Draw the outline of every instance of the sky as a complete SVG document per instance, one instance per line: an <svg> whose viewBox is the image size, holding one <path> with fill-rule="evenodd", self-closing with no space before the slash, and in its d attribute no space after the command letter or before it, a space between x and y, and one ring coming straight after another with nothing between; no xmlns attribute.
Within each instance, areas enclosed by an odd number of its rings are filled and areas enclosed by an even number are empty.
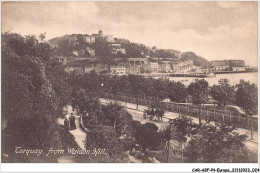
<svg viewBox="0 0 260 173"><path fill-rule="evenodd" d="M41 33L46 33L47 39L74 33L79 34L89 34L96 33L101 29L105 35L113 35L118 38L123 38L128 39L132 42L141 43L150 46L155 46L158 48L179 50L180 52L191 51L209 60L236 59L245 59L246 65L257 66L258 62L258 33L257 2L244 1L232 2L221 1L215 2L198 2L146 2L120 2L116 1L112 2L102 2L98 1L94 2L48 2L2 2L2 32L8 31L18 33L22 35L38 35Z"/></svg>

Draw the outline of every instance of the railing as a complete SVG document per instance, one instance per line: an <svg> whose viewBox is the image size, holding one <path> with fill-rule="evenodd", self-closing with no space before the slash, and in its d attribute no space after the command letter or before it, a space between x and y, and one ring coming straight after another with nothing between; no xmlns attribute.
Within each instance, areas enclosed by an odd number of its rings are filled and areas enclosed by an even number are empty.
<svg viewBox="0 0 260 173"><path fill-rule="evenodd" d="M239 127L250 129L251 127L251 122L250 117L246 117L242 116L239 114L237 115L229 113L231 112L216 109L212 110L204 108L199 109L199 107L191 105L181 105L176 103L166 102L157 102L153 100L138 96L139 97L134 97L129 95L119 94L105 93L101 95L104 98L130 103L137 104L145 106L151 107L152 104L156 104L156 107L163 108L161 109L165 110L195 117L199 117L200 112L198 111L201 111L201 119L214 121L217 122L228 123L233 125ZM258 130L258 119L253 119L252 122L253 128L254 130Z"/></svg>

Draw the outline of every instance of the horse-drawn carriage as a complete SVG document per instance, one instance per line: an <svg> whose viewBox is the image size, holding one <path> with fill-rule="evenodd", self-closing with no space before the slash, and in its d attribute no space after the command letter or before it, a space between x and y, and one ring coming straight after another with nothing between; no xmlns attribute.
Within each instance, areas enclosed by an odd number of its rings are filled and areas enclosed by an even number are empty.
<svg viewBox="0 0 260 173"><path fill-rule="evenodd" d="M146 109L148 110L144 110L143 114L143 118L146 119L146 118L150 118L150 120L153 120L155 116L156 118L157 116L158 121L162 121L162 117L164 116L164 111L161 109L156 109L156 111L153 107L151 108Z"/></svg>

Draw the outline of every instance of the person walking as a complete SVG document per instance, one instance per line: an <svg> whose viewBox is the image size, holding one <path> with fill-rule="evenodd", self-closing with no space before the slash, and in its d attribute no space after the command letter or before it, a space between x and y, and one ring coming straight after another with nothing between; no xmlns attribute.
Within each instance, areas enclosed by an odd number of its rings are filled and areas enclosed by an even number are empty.
<svg viewBox="0 0 260 173"><path fill-rule="evenodd" d="M146 119L147 114L145 110L143 113L143 118Z"/></svg>
<svg viewBox="0 0 260 173"><path fill-rule="evenodd" d="M75 118L75 117L72 112L71 115L69 119L70 123L70 129L72 130L76 129Z"/></svg>
<svg viewBox="0 0 260 173"><path fill-rule="evenodd" d="M68 130L70 129L70 125L69 121L65 115L64 126L64 128Z"/></svg>

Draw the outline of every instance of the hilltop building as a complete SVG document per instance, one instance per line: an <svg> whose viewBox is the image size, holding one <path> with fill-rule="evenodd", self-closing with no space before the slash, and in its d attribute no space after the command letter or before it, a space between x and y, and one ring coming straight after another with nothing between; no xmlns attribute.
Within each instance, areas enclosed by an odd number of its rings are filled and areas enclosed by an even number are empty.
<svg viewBox="0 0 260 173"><path fill-rule="evenodd" d="M70 35L72 36L68 36L67 38L70 46L76 46L78 43L79 45L79 43L76 36L74 35Z"/></svg>
<svg viewBox="0 0 260 173"><path fill-rule="evenodd" d="M105 42L111 43L115 42L115 37L114 39L113 35L104 35L102 30L99 30L98 34L93 34L89 37L94 37L96 39L101 39ZM93 44L93 41L92 42Z"/></svg>
<svg viewBox="0 0 260 173"><path fill-rule="evenodd" d="M95 43L95 37L93 36L84 35L83 38L83 39L86 43L93 44Z"/></svg>
<svg viewBox="0 0 260 173"><path fill-rule="evenodd" d="M94 56L95 56L95 50L93 48L87 47L86 49L86 53L87 51L89 55Z"/></svg>
<svg viewBox="0 0 260 173"><path fill-rule="evenodd" d="M84 56L85 54L85 50L73 50L72 52L74 56L79 57L80 56Z"/></svg>
<svg viewBox="0 0 260 173"><path fill-rule="evenodd" d="M105 42L111 43L115 42L113 35L106 35L105 37L104 35Z"/></svg>
<svg viewBox="0 0 260 173"><path fill-rule="evenodd" d="M125 47L124 49L121 44L109 44L108 46L111 52L111 53L115 54L119 54L117 53L120 52L123 54L127 54L126 53Z"/></svg>
<svg viewBox="0 0 260 173"><path fill-rule="evenodd" d="M98 38L103 37L103 32L104 31L100 30L99 29L98 34L92 34L93 37Z"/></svg>

